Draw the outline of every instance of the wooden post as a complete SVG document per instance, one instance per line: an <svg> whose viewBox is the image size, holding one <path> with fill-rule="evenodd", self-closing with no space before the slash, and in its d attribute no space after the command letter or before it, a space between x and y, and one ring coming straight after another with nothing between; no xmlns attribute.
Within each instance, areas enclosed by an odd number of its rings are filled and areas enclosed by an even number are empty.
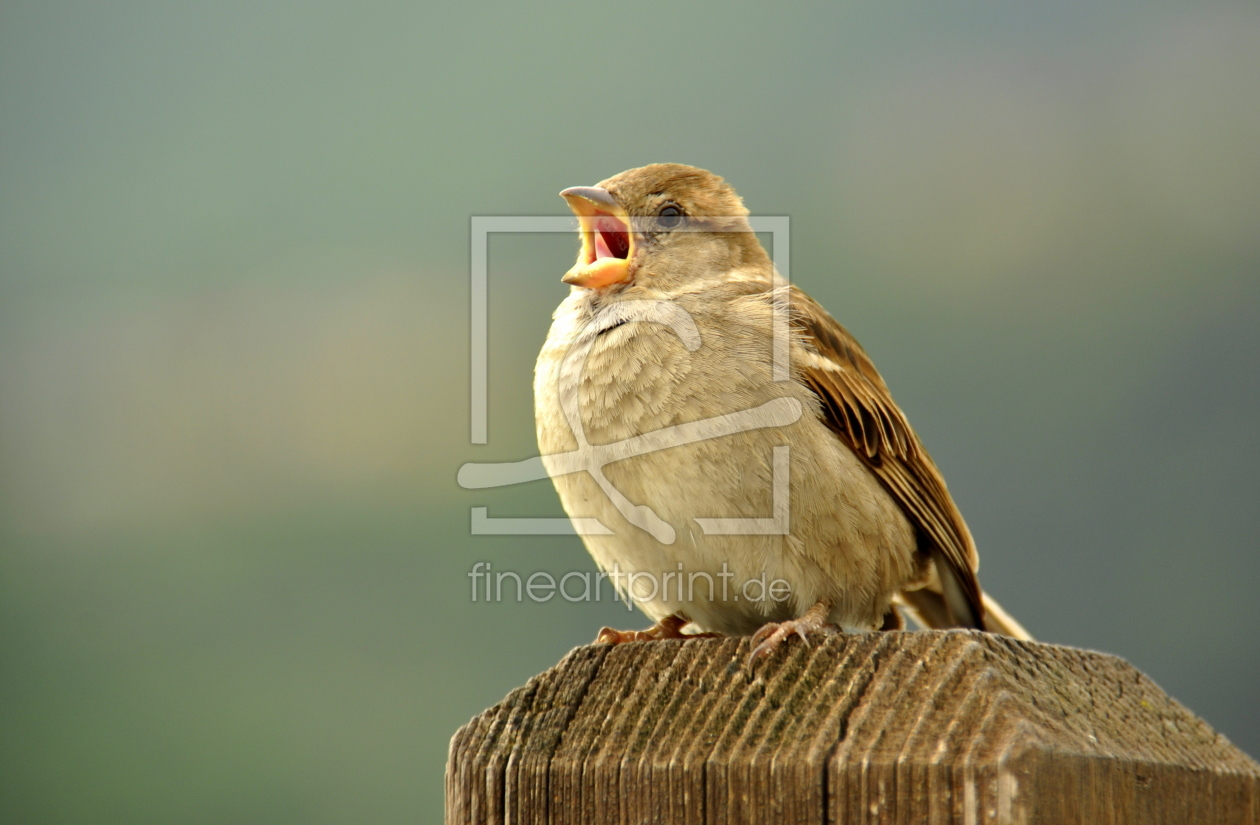
<svg viewBox="0 0 1260 825"><path fill-rule="evenodd" d="M1126 662L1105 654L966 631L876 633L785 644L749 678L747 639L711 639L581 647L460 729L452 739L446 778L446 823L572 823L580 825L627 823L953 823L979 825L1086 823L1090 825L1257 825L1260 821L1260 766Z"/></svg>

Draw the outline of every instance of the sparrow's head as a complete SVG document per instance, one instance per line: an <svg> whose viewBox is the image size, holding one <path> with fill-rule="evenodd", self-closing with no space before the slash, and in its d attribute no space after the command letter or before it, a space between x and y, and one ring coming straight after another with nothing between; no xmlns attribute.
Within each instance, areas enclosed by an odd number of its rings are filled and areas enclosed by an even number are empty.
<svg viewBox="0 0 1260 825"><path fill-rule="evenodd" d="M747 221L748 211L732 188L721 178L705 170L680 164L653 164L620 173L592 187L574 187L560 192L579 219L582 243L577 262L562 279L567 283L590 289L615 289L634 282L668 286L735 271L770 267L769 260Z"/></svg>

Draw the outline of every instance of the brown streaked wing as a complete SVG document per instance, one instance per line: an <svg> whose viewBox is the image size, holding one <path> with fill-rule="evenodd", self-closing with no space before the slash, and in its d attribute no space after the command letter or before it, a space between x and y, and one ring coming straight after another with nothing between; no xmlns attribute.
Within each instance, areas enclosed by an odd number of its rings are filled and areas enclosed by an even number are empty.
<svg viewBox="0 0 1260 825"><path fill-rule="evenodd" d="M806 362L798 365L802 381L820 398L824 423L856 453L894 497L929 547L922 548L948 565L939 575L952 571L979 627L983 627L983 608L980 588L975 575L977 556L971 536L937 468L895 402L881 376L855 339L813 299L793 287L790 294L793 323L805 346L829 363L827 368Z"/></svg>

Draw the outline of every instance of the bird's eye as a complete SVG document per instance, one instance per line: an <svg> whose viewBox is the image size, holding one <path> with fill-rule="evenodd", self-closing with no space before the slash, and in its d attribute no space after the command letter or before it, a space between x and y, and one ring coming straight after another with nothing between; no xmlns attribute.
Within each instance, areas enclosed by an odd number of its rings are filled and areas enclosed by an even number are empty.
<svg viewBox="0 0 1260 825"><path fill-rule="evenodd" d="M681 222L683 215L682 211L676 206L672 205L667 205L658 213L658 223L664 228L671 229L677 226Z"/></svg>

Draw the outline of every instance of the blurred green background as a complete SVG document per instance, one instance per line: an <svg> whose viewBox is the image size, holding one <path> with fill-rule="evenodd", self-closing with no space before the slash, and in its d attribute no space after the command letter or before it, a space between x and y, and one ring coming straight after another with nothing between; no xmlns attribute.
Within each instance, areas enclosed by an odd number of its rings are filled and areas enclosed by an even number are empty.
<svg viewBox="0 0 1260 825"><path fill-rule="evenodd" d="M1252 2L669 4L430 5L414 3L166 3L6 2L0 11L0 819L20 823L419 822L439 819L445 746L457 726L609 623L634 628L643 620L609 604L472 603L466 574L477 560L521 572L594 569L576 539L470 536L470 506L488 506L491 516L559 515L548 483L472 493L454 483L458 465L534 454L529 374L576 245L568 236L496 236L491 245L490 444L469 445L469 216L564 214L558 191L652 161L692 162L727 176L757 214L791 216L792 276L863 340L943 470L980 543L983 583L1040 638L1124 655L1246 750L1260 754L1260 650L1255 643L1260 579L1260 9Z"/></svg>

